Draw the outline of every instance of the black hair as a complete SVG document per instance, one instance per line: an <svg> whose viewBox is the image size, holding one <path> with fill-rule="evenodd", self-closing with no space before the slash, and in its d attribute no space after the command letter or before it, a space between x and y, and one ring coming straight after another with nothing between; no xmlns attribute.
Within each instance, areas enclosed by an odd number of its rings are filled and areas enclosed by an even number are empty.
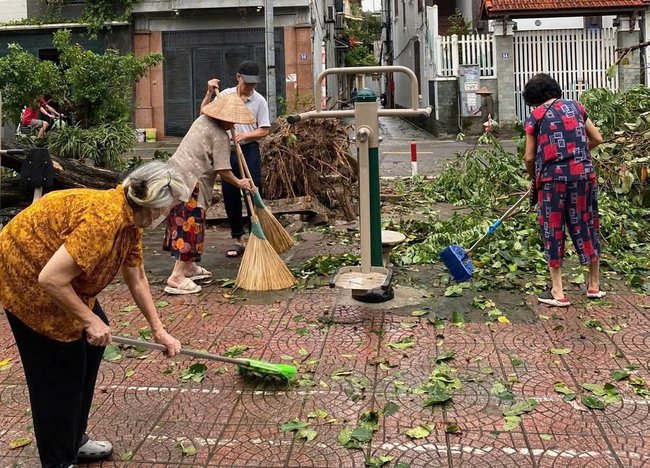
<svg viewBox="0 0 650 468"><path fill-rule="evenodd" d="M562 96L562 89L556 80L549 75L541 73L536 75L527 82L524 88L523 95L526 104L530 106L538 106L551 99L560 99Z"/></svg>

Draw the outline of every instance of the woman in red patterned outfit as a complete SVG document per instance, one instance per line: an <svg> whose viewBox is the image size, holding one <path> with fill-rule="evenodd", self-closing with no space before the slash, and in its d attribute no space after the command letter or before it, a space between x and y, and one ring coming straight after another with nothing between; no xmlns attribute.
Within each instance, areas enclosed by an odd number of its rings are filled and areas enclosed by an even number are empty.
<svg viewBox="0 0 650 468"><path fill-rule="evenodd" d="M590 150L602 143L602 137L579 102L561 99L562 90L557 81L547 74L537 74L526 84L523 94L526 104L535 107L525 124L526 139L525 162L528 173L538 189L539 217L546 258L549 265L552 287L538 296L538 302L559 307L568 307L571 303L563 294L561 267L564 255L565 231L567 226L581 264L588 265L589 277L586 297L592 299L604 297L606 293L600 289L599 272L600 242L596 177Z"/></svg>

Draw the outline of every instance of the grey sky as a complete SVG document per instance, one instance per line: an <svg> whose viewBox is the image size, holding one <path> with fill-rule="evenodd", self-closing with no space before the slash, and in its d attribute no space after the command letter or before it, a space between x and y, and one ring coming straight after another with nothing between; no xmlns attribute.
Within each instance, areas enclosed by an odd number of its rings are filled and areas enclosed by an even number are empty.
<svg viewBox="0 0 650 468"><path fill-rule="evenodd" d="M381 0L362 0L362 5L363 11L380 11L381 9Z"/></svg>

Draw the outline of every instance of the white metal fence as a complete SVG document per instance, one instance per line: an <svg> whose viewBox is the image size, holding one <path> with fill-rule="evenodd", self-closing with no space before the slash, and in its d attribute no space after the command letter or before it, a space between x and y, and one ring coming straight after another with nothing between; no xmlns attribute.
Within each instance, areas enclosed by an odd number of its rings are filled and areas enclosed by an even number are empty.
<svg viewBox="0 0 650 468"><path fill-rule="evenodd" d="M619 84L617 75L610 81L607 76L607 69L614 64L616 57L615 51L617 42L615 27L605 29L582 29L515 32L514 40L515 70L515 93L517 117L523 121L529 112L522 95L526 82L537 73L547 73L555 78L563 89L563 98L577 100L582 92L588 89L606 87L616 91Z"/></svg>
<svg viewBox="0 0 650 468"><path fill-rule="evenodd" d="M493 35L484 35L450 36L438 36L436 41L437 49L437 73L439 76L458 77L459 65L479 65L482 77L496 77L497 72L496 67L496 54Z"/></svg>

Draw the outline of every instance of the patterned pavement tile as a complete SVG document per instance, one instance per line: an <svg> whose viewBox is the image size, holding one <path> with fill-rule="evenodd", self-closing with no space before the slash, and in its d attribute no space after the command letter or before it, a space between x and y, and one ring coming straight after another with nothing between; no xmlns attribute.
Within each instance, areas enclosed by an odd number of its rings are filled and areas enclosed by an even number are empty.
<svg viewBox="0 0 650 468"><path fill-rule="evenodd" d="M569 435L576 434L585 436L590 435L597 437L602 436L592 411L577 411L567 403L563 402L559 395L557 397L551 400L540 401L533 411L522 416L522 426L525 432L532 434Z"/></svg>
<svg viewBox="0 0 650 468"><path fill-rule="evenodd" d="M510 406L510 404L493 397L491 398L485 395L484 390L465 386L464 389L469 389L464 392L459 391L455 392L450 403L444 406L445 421L458 425L464 431L501 431L504 424L503 410Z"/></svg>
<svg viewBox="0 0 650 468"><path fill-rule="evenodd" d="M254 467L285 467L288 459L293 442L293 433L281 432L277 425L228 425L222 428L216 428L209 437L218 441L209 455L208 466Z"/></svg>
<svg viewBox="0 0 650 468"><path fill-rule="evenodd" d="M341 425L337 422L335 425L325 424L312 424L310 427L315 430L318 434L313 441L295 440L292 446L290 456L286 466L290 468L305 467L320 467L361 468L365 466L365 455L363 450L348 449L340 445L337 440L338 433L346 426Z"/></svg>
<svg viewBox="0 0 650 468"><path fill-rule="evenodd" d="M477 431L468 431L459 436L450 437L449 448L452 467L472 468L477 467L499 468L504 467L513 468L534 467L526 441L521 433L503 433L495 434Z"/></svg>
<svg viewBox="0 0 650 468"><path fill-rule="evenodd" d="M458 467L650 467L649 401L633 393L626 381L616 382L624 401L602 410L579 411L563 402L552 386L560 381L582 394L578 384L612 382L610 372L636 363L636 375L650 382L647 353L650 343L650 312L640 306L650 302L644 297L610 295L599 303L583 301L578 290L570 293L575 306L565 310L538 306L528 298L537 319L509 324L469 323L437 329L424 317L401 316L375 308L336 305L337 293L326 290L294 293L291 298L268 303L254 303L224 296L224 291L207 285L201 295L171 296L162 293L162 285L152 286L155 302L168 302L158 309L170 332L189 348L222 354L232 345L247 344L244 355L294 365L315 381L313 386L283 385L241 377L232 365L178 357L171 361L154 352L139 360L126 348L120 361L102 363L88 429L92 436L110 438L116 447L113 459L90 467L131 467L194 466L254 468L294 468L364 467L365 457L394 456L388 467L403 461L413 468ZM38 466L35 442L18 450L8 450L8 441L30 433L29 403L22 368L7 322L0 316L0 357L15 359L13 367L0 372L0 466ZM416 394L418 386L426 383L436 365L435 358L451 350L457 354L446 362L463 383L447 404L424 409L425 395ZM135 337L146 323L138 310L124 309L134 303L126 286L117 282L99 297L117 332ZM510 380L516 401L535 397L540 403L513 431L503 432L503 410L512 404L489 393L495 382ZM337 434L345 425L356 426L362 413L372 409L380 414L380 428L363 450L349 450L338 445ZM294 418L309 422L319 435L312 441L294 440L294 433L283 433L278 426ZM209 370L202 382L181 382L180 372L195 362L204 362ZM411 440L404 431L421 424L430 424L435 430L425 439ZM198 448L195 456L183 456L177 442L188 439ZM402 351L386 345L412 335L415 345ZM621 326L614 334L586 327L585 320L599 320L606 331ZM380 413L389 400L399 405L398 413L385 417ZM460 426L461 434L445 434L445 428L452 423ZM569 348L569 354L551 354L550 348ZM319 409L327 412L326 418L308 417ZM130 453L131 461L121 461L121 456ZM174 363L172 374L162 374Z"/></svg>
<svg viewBox="0 0 650 468"><path fill-rule="evenodd" d="M530 434L528 439L533 457L537 466L541 468L611 468L623 466L627 467L629 465L620 465L618 457L610 449L607 442L604 438L595 436L563 435L553 435L550 440L543 440Z"/></svg>
<svg viewBox="0 0 650 468"><path fill-rule="evenodd" d="M403 434L408 430L420 425L441 426L445 426L437 432L443 432L443 440L444 438L444 429L447 425L442 404L431 407L424 407L423 403L426 398L421 395L404 394L397 398L391 397L376 396L374 408L380 413L380 435L384 433L383 440L386 441L391 440L398 436L406 441L410 440ZM398 405L398 410L393 416L383 416L382 411L388 401Z"/></svg>
<svg viewBox="0 0 650 468"><path fill-rule="evenodd" d="M102 416L93 418L89 421L88 434L101 440L109 440L113 444L114 452L112 459L116 462L121 461L123 457L130 453L134 454L138 452L139 448L143 446L152 432L156 430L156 421L137 421L130 419L120 419L110 418L110 414L102 414ZM155 459L151 457L146 461L161 461L166 460L163 458ZM139 457L141 461L144 459Z"/></svg>
<svg viewBox="0 0 650 468"><path fill-rule="evenodd" d="M318 390L307 391L304 401L304 406L300 415L301 421L306 421L308 418L307 414L321 410L328 412L325 420L332 419L336 419L335 424L358 424L359 417L364 412L372 410L377 408L373 406L373 400L370 392L366 392L357 399L355 393L350 393L340 392L332 390L322 389Z"/></svg>
<svg viewBox="0 0 650 468"><path fill-rule="evenodd" d="M232 410L232 414L229 419L228 424L278 426L287 421L292 420L300 416L304 403L306 397L301 392L274 390L257 389L257 390L242 392L241 396L236 402Z"/></svg>
<svg viewBox="0 0 650 468"><path fill-rule="evenodd" d="M620 435L616 436L608 436L608 439L614 451L618 456L623 466L627 468L646 467L650 466L650 444L646 436L639 435L627 436Z"/></svg>
<svg viewBox="0 0 650 468"><path fill-rule="evenodd" d="M241 392L233 390L187 389L183 389L179 393L166 408L160 417L160 421L177 422L188 422L208 425L214 423L226 424L229 420L237 403L241 396Z"/></svg>
<svg viewBox="0 0 650 468"><path fill-rule="evenodd" d="M392 456L393 459L388 466L394 466L397 462L409 463L412 468L449 467L448 447L444 430L440 425L431 424L434 428L430 435L422 439L412 439L404 434L404 430L398 426L388 425L382 428L373 438L369 457Z"/></svg>
<svg viewBox="0 0 650 468"><path fill-rule="evenodd" d="M146 438L133 453L131 460L136 461L154 462L163 460L173 463L188 463L204 465L208 460L211 452L218 443L218 438L214 437L215 431L212 424L201 424L184 421L182 422L160 422L154 427ZM196 455L185 454L180 444L187 448L191 444L196 450Z"/></svg>

